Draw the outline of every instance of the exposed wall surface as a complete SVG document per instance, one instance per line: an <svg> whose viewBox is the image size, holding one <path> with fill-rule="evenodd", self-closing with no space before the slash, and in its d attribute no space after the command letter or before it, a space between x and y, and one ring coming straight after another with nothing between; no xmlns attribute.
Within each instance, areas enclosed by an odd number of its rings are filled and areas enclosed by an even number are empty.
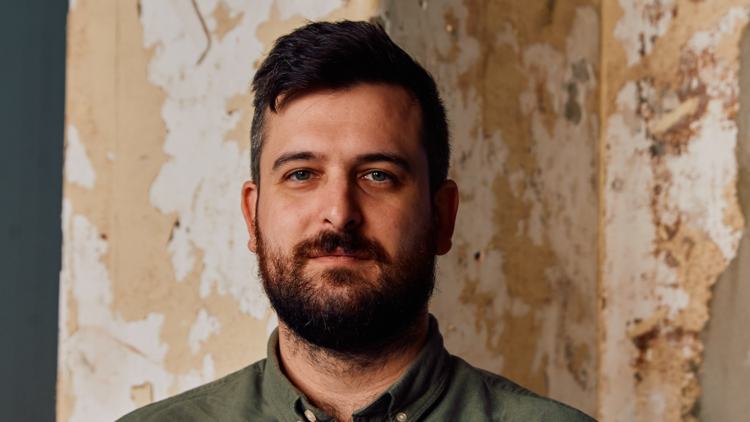
<svg viewBox="0 0 750 422"><path fill-rule="evenodd" d="M703 335L705 348L703 364L700 371L700 379L703 393L700 402L700 416L703 421L744 421L750 413L750 318L750 235L750 231L745 230L736 256L714 286L710 309L711 316ZM738 129L737 159L738 163L738 195L745 221L750 221L750 31L745 30L740 46L739 111L736 118Z"/></svg>
<svg viewBox="0 0 750 422"><path fill-rule="evenodd" d="M748 1L618 1L603 2L602 96L601 103L603 126L603 212L602 219L600 417L602 421L664 421L695 420L700 414L700 390L696 373L701 364L702 343L700 333L708 319L711 287L736 254L745 222L736 197L737 171L737 127L734 120L738 109L738 42L748 20Z"/></svg>
<svg viewBox="0 0 750 422"><path fill-rule="evenodd" d="M241 183L249 178L249 129L252 113L247 89L258 61L274 39L310 19L370 18L378 7L375 0L326 1L134 0L116 1L79 0L70 2L66 123L66 153L63 213L63 267L61 275L58 421L110 421L140 406L218 378L265 356L266 336L276 326L256 277L254 256L246 249L247 236L239 205Z"/></svg>
<svg viewBox="0 0 750 422"><path fill-rule="evenodd" d="M597 98L599 63L599 7L597 1L405 1L385 1L382 14L390 34L428 67L438 79L452 121L453 155L451 177L458 182L461 198L453 251L440 260L439 293L430 308L442 324L448 349L475 365L503 375L540 394L556 398L595 416L597 403L597 243L598 223L597 168L599 129Z"/></svg>
<svg viewBox="0 0 750 422"><path fill-rule="evenodd" d="M750 257L743 232L750 193L747 123L735 124L741 98L750 98L750 83L738 83L740 38L750 18L750 0L492 0L122 0L115 2L72 0L69 18L63 268L61 275L58 421L111 420L133 409L225 375L264 356L267 335L277 324L261 291L239 206L240 185L249 177L249 131L253 108L247 89L256 66L275 39L310 19L380 19L394 39L422 62L438 79L452 124L453 152L451 177L459 183L461 199L453 250L439 261L439 290L430 307L440 322L448 349L475 365L503 375L536 392L568 403L606 422L728 420L747 414L747 405L727 406L746 397L750 375L750 315L742 301L750 296L745 280Z"/></svg>

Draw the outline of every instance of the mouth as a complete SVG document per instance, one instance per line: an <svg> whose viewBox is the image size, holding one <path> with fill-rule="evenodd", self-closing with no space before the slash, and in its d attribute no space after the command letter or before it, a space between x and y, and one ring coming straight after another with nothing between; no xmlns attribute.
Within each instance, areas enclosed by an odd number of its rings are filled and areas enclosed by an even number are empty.
<svg viewBox="0 0 750 422"><path fill-rule="evenodd" d="M309 255L309 259L313 262L322 264L345 265L364 263L372 260L366 254L358 251L348 252L344 252L342 248L337 248L331 252L325 251L315 251Z"/></svg>

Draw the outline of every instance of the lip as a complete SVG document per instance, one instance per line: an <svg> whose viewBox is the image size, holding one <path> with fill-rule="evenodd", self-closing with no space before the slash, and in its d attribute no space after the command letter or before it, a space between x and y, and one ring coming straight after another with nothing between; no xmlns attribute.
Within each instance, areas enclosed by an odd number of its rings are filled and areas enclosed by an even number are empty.
<svg viewBox="0 0 750 422"><path fill-rule="evenodd" d="M356 252L352 253L346 253L338 247L337 249L331 252L314 252L310 254L309 259L315 262L336 264L359 263L370 261L370 260L365 254Z"/></svg>

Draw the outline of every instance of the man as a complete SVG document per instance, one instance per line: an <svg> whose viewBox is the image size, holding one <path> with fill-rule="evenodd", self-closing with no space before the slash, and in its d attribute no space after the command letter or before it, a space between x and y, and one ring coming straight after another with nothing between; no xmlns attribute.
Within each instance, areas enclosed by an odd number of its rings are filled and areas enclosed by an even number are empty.
<svg viewBox="0 0 750 422"><path fill-rule="evenodd" d="M435 257L449 252L459 198L457 185L447 178L450 152L447 121L434 79L392 41L379 25L362 22L312 23L279 39L253 80L255 113L252 129L252 180L243 186L242 208L250 235L249 249L257 254L263 286L279 319L279 328L269 339L268 358L212 383L131 413L122 422L152 421L592 421L581 412L531 392L502 377L470 366L444 349L436 320L427 312L435 281Z"/></svg>

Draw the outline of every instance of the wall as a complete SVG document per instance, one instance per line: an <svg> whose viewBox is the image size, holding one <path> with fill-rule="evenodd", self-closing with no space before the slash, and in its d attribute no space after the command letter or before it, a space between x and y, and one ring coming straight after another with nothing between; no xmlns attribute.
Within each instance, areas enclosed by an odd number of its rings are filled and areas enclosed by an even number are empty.
<svg viewBox="0 0 750 422"><path fill-rule="evenodd" d="M461 200L453 251L439 261L440 293L432 302L432 310L441 322L448 350L473 364L504 375L539 394L548 395L595 415L597 404L597 231L598 200L597 173L599 122L597 101L599 64L599 7L597 1L407 1L384 1L383 15L391 35L428 66L438 79L452 122L453 154L451 177L459 183Z"/></svg>
<svg viewBox="0 0 750 422"><path fill-rule="evenodd" d="M748 1L617 1L603 2L602 71L602 216L600 418L604 421L695 421L700 413L697 372L701 364L703 347L700 334L708 319L711 288L736 253L745 223L737 199L737 127L734 120L738 109L738 41L748 21Z"/></svg>
<svg viewBox="0 0 750 422"><path fill-rule="evenodd" d="M558 0L345 0L190 0L125 0L114 2L72 1L69 19L63 262L61 290L58 421L110 420L134 408L212 380L263 357L267 335L277 324L262 294L238 206L240 184L248 178L248 135L252 111L247 88L255 68L275 38L311 19L365 19L377 15L391 35L436 75L451 117L453 141L452 177L461 187L461 202L453 250L439 261L439 290L430 307L441 323L448 349L475 365L502 374L539 393L561 400L605 421L690 421L701 416L701 379L705 383L705 417L743 409L726 407L727 358L739 366L749 338L732 325L743 310L737 305L746 254L741 245L745 221L736 192L745 179L737 164L739 39L750 17L749 0ZM718 310L710 328L702 335L713 305ZM712 303L712 287L721 277Z"/></svg>
<svg viewBox="0 0 750 422"><path fill-rule="evenodd" d="M62 186L65 69L65 20L68 7L60 1L29 0L21 2L0 2L0 55L3 59L0 82L0 370L0 405L3 421L51 421L54 417L57 356L57 313L61 236L59 216Z"/></svg>
<svg viewBox="0 0 750 422"><path fill-rule="evenodd" d="M240 186L249 176L249 129L252 113L247 89L258 61L274 39L310 19L367 18L376 12L373 1L215 1L125 0L114 2L79 0L71 2L68 25L68 62L63 217L63 267L61 272L58 421L108 421L147 403L167 397L222 376L264 357L267 335L276 326L256 277L255 258L246 249L247 234L239 209Z"/></svg>
<svg viewBox="0 0 750 422"><path fill-rule="evenodd" d="M700 400L701 416L704 421L742 421L750 412L750 401L746 399L750 390L750 337L747 332L750 325L750 309L747 305L750 299L750 231L745 230L740 242L737 254L715 285L710 303L711 317L703 334L705 348L703 364L699 373L703 394ZM738 128L737 158L738 162L738 195L745 221L750 221L750 114L748 110L750 102L750 33L745 29L740 46L739 109L736 119Z"/></svg>

